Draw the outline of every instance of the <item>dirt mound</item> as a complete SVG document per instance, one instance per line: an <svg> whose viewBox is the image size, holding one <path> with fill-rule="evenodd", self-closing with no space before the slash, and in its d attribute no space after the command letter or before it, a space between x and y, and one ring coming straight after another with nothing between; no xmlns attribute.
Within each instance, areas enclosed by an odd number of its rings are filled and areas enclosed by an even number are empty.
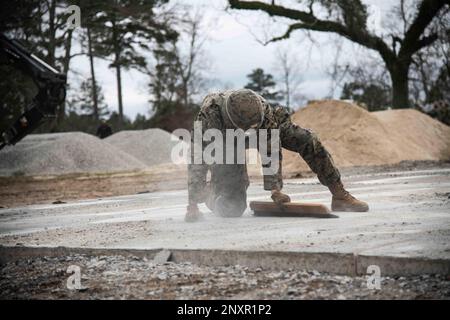
<svg viewBox="0 0 450 320"><path fill-rule="evenodd" d="M111 172L141 170L147 168L144 164L131 156L97 138L91 135L79 132L70 132L66 133L38 134L27 136L15 146L7 147L0 151L0 176L27 175L56 175L74 173Z"/></svg>
<svg viewBox="0 0 450 320"><path fill-rule="evenodd" d="M406 160L446 160L450 158L450 127L443 124L415 110L410 109L404 110L393 110L371 113L351 103L334 100L325 100L311 103L306 107L295 113L292 117L292 121L303 127L312 129L318 136L333 156L335 162L339 167L350 166L360 166L393 164ZM289 173L309 169L306 164L296 153L284 150L284 171Z"/></svg>
<svg viewBox="0 0 450 320"><path fill-rule="evenodd" d="M401 154L403 160L446 160L450 159L450 127L434 119L423 113L413 109L404 109L402 110L392 110L376 112L373 113L383 124L389 132L391 141L395 144L399 154Z"/></svg>
<svg viewBox="0 0 450 320"><path fill-rule="evenodd" d="M146 130L133 130L121 131L105 139L106 142L120 149L124 152L134 157L148 166L152 166L167 163L172 163L171 157L172 147L176 145L179 142L170 140L174 136L162 129L148 129Z"/></svg>

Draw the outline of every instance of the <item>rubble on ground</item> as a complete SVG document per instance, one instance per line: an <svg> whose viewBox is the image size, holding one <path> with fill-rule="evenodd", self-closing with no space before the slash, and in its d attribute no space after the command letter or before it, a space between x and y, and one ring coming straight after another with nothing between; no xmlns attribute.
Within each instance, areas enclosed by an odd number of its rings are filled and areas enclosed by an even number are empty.
<svg viewBox="0 0 450 320"><path fill-rule="evenodd" d="M73 256L26 258L0 266L0 299L7 299L450 299L450 282L447 277L436 275L428 275L401 277L381 277L380 290L367 288L367 276L348 276L293 270L270 270L259 268L251 268L237 265L212 267L196 265L188 262L155 264L152 260L139 257L71 255ZM66 271L71 264L80 267L81 279L81 286L79 290L68 290L66 281L72 274Z"/></svg>

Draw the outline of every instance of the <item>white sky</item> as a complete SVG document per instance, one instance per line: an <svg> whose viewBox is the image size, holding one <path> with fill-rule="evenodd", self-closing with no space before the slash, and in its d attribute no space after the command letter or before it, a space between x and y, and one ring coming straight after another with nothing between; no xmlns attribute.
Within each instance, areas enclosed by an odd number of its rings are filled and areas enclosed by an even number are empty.
<svg viewBox="0 0 450 320"><path fill-rule="evenodd" d="M247 82L246 75L256 68L260 67L276 76L275 66L275 52L278 46L289 46L297 55L302 73L303 82L300 87L301 93L311 99L320 99L330 94L330 81L326 73L333 61L336 51L336 43L344 40L340 38L322 33L313 33L314 39L319 46L312 46L310 40L305 40L302 32L297 32L288 40L264 46L257 41L255 37L262 38L267 30L273 35L281 34L286 27L282 24L275 24L266 14L254 12L247 12L232 10L228 12L223 11L227 4L227 0L177 0L179 2L191 5L205 13L205 18L210 39L205 46L206 53L212 63L209 77L218 79L221 83L230 85L235 88L244 86ZM122 76L124 109L125 114L133 119L139 113L147 115L150 109L148 87L149 78L135 71L125 71ZM98 80L102 87L108 105L112 111L117 110L116 79L114 70L108 68L107 62L96 59L96 72ZM89 67L87 57L75 57L71 63L76 72L69 75L70 80L78 80L89 76ZM346 41L343 47L343 59L357 59L359 55L368 54L368 51L355 46ZM365 3L376 5L383 16L397 0L366 0ZM338 97L340 92L335 92L333 96Z"/></svg>

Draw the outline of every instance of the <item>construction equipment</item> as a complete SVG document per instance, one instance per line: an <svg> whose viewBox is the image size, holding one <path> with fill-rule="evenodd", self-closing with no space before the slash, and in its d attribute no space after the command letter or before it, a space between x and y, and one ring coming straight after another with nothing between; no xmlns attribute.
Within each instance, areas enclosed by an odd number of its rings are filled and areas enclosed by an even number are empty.
<svg viewBox="0 0 450 320"><path fill-rule="evenodd" d="M66 92L65 86L66 76L31 53L17 41L9 39L5 34L0 33L0 57L5 61L32 78L38 89L38 93L34 98L31 104L26 108L24 112L5 132L1 133L0 140L0 149L7 145L14 145L24 137L35 129L47 119L56 117L56 111L58 106L64 101Z"/></svg>
<svg viewBox="0 0 450 320"><path fill-rule="evenodd" d="M259 216L294 217L302 217L325 218L337 218L337 216L332 214L330 210L324 205L316 203L299 203L291 202L280 205L273 202L267 201L250 201L250 207L254 212L254 216Z"/></svg>

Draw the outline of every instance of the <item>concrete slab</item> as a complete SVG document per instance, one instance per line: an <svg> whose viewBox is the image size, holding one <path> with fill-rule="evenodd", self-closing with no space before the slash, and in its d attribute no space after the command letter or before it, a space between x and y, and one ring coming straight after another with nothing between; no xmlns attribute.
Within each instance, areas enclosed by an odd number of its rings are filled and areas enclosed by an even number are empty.
<svg viewBox="0 0 450 320"><path fill-rule="evenodd" d="M248 210L243 217L225 219L208 214L205 206L200 207L205 213L205 220L190 225L183 220L187 198L186 190L142 194L50 205L38 205L0 210L0 245L57 246L96 248L166 249L264 251L285 252L338 253L365 256L441 259L445 265L450 256L450 169L429 170L382 173L354 176L344 179L350 191L363 200L368 201L371 207L370 213L337 213L339 219L256 217ZM330 193L315 179L294 179L285 181L285 191L290 194L293 201L319 202L329 205ZM269 193L263 190L261 183L253 183L249 190L249 200L269 200Z"/></svg>

